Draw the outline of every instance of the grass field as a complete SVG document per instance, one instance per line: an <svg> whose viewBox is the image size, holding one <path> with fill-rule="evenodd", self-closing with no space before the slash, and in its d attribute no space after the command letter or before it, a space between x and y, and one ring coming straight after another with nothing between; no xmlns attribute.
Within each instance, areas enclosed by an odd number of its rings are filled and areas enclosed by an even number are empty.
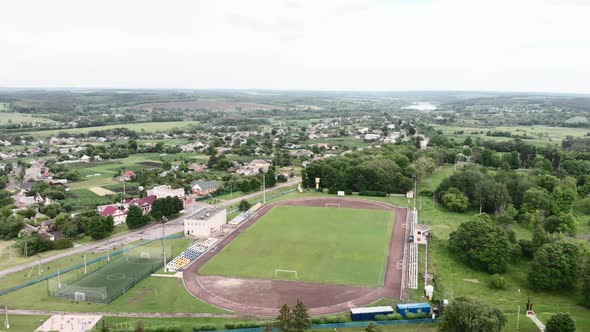
<svg viewBox="0 0 590 332"><path fill-rule="evenodd" d="M336 208L279 206L274 208L219 253L200 270L201 274L267 279L274 278L275 269L296 270L300 281L373 286L378 286L382 284L393 223L393 212L389 211ZM290 274L284 278L293 278Z"/></svg>
<svg viewBox="0 0 590 332"><path fill-rule="evenodd" d="M462 142L468 135L473 139L478 138L486 140L506 141L514 139L509 137L500 137L486 136L486 131L505 131L510 132L514 135L530 137L524 141L527 143L543 146L548 145L561 145L561 141L567 136L580 137L585 136L590 130L586 128L553 127L536 125L537 126L500 126L496 127L472 126L457 126L439 125L433 124L434 129L441 130L445 135L449 135ZM464 131L464 135L459 135L453 134L458 131ZM485 132L482 134L473 133L481 131Z"/></svg>
<svg viewBox="0 0 590 332"><path fill-rule="evenodd" d="M30 135L34 137L48 137L56 135L60 132L71 133L87 133L88 131L99 130L106 130L118 128L125 128L139 132L165 132L177 128L185 127L199 123L195 121L177 121L173 122L156 122L140 123L118 124L94 127L79 128L75 128L59 130L51 130L30 132Z"/></svg>
<svg viewBox="0 0 590 332"><path fill-rule="evenodd" d="M0 115L0 125L5 125L10 123L15 124L28 123L30 122L34 124L39 123L39 124L46 123L56 123L53 120L41 117L35 117L30 114L16 113L6 112L2 112ZM2 106L0 106L0 111L2 111Z"/></svg>
<svg viewBox="0 0 590 332"><path fill-rule="evenodd" d="M0 332L29 332L34 331L45 321L50 317L48 316L19 315L9 315L8 319L10 324L10 329L6 329L5 322L5 317L3 313L0 319Z"/></svg>

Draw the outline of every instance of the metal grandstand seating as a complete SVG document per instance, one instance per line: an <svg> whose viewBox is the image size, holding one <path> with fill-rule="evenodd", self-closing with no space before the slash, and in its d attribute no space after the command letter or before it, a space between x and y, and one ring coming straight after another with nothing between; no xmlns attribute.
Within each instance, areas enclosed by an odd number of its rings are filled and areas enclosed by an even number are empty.
<svg viewBox="0 0 590 332"><path fill-rule="evenodd" d="M407 287L411 289L418 289L418 243L414 241L409 243L408 264L408 272ZM410 214L409 226L410 228L410 234L413 234L414 230L414 225L418 222L417 211L411 211Z"/></svg>
<svg viewBox="0 0 590 332"><path fill-rule="evenodd" d="M166 265L166 271L177 271L181 270L187 266L193 261L195 260L205 252L215 245L219 241L214 238L209 238L206 240L200 241L193 244L179 255L176 257Z"/></svg>

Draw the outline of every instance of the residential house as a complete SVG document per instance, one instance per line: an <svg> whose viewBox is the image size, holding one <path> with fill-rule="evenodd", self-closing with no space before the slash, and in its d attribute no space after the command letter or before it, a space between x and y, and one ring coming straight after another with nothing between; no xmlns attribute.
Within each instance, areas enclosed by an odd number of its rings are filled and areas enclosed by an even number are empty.
<svg viewBox="0 0 590 332"><path fill-rule="evenodd" d="M122 206L116 205L117 204L113 204L111 205L103 206L101 211L100 209L99 211L100 215L104 217L108 217L109 216L113 217L114 223L115 226L126 222L127 213L126 209ZM96 208L99 209L99 207Z"/></svg>
<svg viewBox="0 0 590 332"><path fill-rule="evenodd" d="M308 150L293 150L289 152L292 157L300 158L303 157L311 157L313 154L313 152Z"/></svg>
<svg viewBox="0 0 590 332"><path fill-rule="evenodd" d="M209 195L219 190L220 186L219 182L215 180L208 181L198 180L191 183L192 191L193 193L201 196L208 195Z"/></svg>
<svg viewBox="0 0 590 332"><path fill-rule="evenodd" d="M133 198L128 198L124 200L124 206L128 209L130 206L135 205L140 207L144 215L149 213L151 211L153 202L157 199L155 195L151 195L146 197L131 199Z"/></svg>
<svg viewBox="0 0 590 332"><path fill-rule="evenodd" d="M257 159L255 159L249 163L242 166L238 169L237 168L236 173L241 174L246 176L250 176L255 175L260 173L260 169L261 170L266 173L271 165L271 164L263 160Z"/></svg>
<svg viewBox="0 0 590 332"><path fill-rule="evenodd" d="M134 172L130 170L122 172L120 176L118 177L118 181L122 182L125 181L131 181L131 179L134 175L135 177L135 172Z"/></svg>
<svg viewBox="0 0 590 332"><path fill-rule="evenodd" d="M150 196L156 196L156 198L175 197L177 197L183 199L185 195L184 189L182 188L176 189L172 189L171 186L167 185L160 185L148 190L147 191L147 195Z"/></svg>
<svg viewBox="0 0 590 332"><path fill-rule="evenodd" d="M92 159L91 157L87 155L84 155L80 158L80 162L87 163L89 163Z"/></svg>
<svg viewBox="0 0 590 332"><path fill-rule="evenodd" d="M203 172L205 170L206 166L201 164L191 163L193 164L188 165L188 167L187 167L190 171L197 172Z"/></svg>
<svg viewBox="0 0 590 332"><path fill-rule="evenodd" d="M193 214L184 220L184 234L199 237L209 237L215 232L221 231L226 222L227 213L226 209L217 209L213 207L206 207L198 210Z"/></svg>
<svg viewBox="0 0 590 332"><path fill-rule="evenodd" d="M376 141L380 139L380 135L376 134L366 134L363 136L363 140L366 142L372 142Z"/></svg>

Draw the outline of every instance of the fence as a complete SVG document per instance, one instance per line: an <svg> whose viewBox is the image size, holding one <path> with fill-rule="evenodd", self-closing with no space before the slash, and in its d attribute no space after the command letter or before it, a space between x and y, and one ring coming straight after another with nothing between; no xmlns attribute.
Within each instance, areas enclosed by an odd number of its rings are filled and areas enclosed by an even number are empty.
<svg viewBox="0 0 590 332"><path fill-rule="evenodd" d="M438 322L438 319L427 318L425 319L401 320L375 321L365 321L353 322L339 323L317 324L312 325L311 330L320 329L354 328L365 327L372 323L378 325L398 325L421 324L433 324ZM222 331L231 332L260 332L264 330L264 327L257 328L253 328L237 329L226 330L206 331L209 332L218 332ZM281 330L277 328L272 328L273 332L279 331Z"/></svg>
<svg viewBox="0 0 590 332"><path fill-rule="evenodd" d="M52 273L48 275L13 287L6 289L0 291L0 296L13 292L18 290L50 279L62 274L84 267L84 262L59 271ZM147 241L125 248L115 251L108 255L100 256L85 263L87 267L91 265L108 259L112 257L145 245L153 242L161 240L161 238ZM181 234L175 234L166 236L167 239L180 238L184 236Z"/></svg>

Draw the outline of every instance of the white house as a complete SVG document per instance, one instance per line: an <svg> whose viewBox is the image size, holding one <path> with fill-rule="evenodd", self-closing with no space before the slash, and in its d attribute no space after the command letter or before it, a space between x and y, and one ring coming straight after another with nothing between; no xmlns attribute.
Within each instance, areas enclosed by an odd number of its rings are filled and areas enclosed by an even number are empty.
<svg viewBox="0 0 590 332"><path fill-rule="evenodd" d="M177 197L182 199L185 195L184 189L182 188L177 189L173 189L168 185L160 185L146 191L148 196L154 195L157 198L164 198L169 196L172 197Z"/></svg>
<svg viewBox="0 0 590 332"><path fill-rule="evenodd" d="M217 209L213 207L205 207L198 210L193 214L184 220L184 234L199 237L207 237L211 236L213 232L221 230L222 226L226 224L226 209Z"/></svg>

